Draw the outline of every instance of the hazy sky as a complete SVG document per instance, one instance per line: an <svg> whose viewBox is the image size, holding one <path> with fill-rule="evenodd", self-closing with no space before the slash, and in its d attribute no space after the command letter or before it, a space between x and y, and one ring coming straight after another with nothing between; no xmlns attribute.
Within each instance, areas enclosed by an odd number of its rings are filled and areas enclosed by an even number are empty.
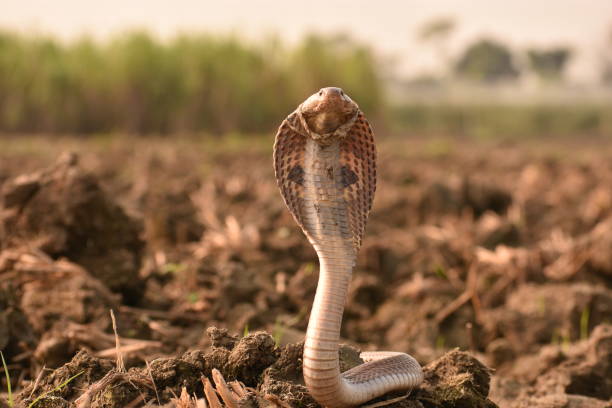
<svg viewBox="0 0 612 408"><path fill-rule="evenodd" d="M355 0L347 1L305 0L299 1L277 0L228 1L190 0L106 0L98 1L76 0L0 0L0 27L57 34L64 38L71 38L84 32L100 37L135 27L148 29L163 36L190 30L239 33L250 38L273 32L279 34L289 42L297 41L305 32L348 32L358 39L366 41L382 54L396 57L403 72L417 72L431 66L434 61L431 53L417 41L416 32L425 21L440 16L454 17L458 23L451 49L458 50L468 41L485 34L500 38L517 48L566 44L575 47L576 57L571 70L574 78L591 78L596 71L597 50L603 48L605 35L612 26L612 0L396 0Z"/></svg>

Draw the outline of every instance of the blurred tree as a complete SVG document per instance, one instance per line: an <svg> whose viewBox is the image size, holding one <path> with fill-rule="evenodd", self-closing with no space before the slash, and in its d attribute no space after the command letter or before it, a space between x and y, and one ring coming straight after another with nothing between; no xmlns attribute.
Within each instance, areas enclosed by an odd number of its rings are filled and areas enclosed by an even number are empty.
<svg viewBox="0 0 612 408"><path fill-rule="evenodd" d="M542 79L547 80L557 81L562 79L565 68L572 55L571 49L564 47L555 47L557 48L545 49L530 49L527 51L527 55L530 68Z"/></svg>
<svg viewBox="0 0 612 408"><path fill-rule="evenodd" d="M604 47L602 58L602 66L601 77L602 83L608 85L612 85L612 25L609 29L607 38Z"/></svg>
<svg viewBox="0 0 612 408"><path fill-rule="evenodd" d="M601 75L601 77L603 84L608 85L612 85L612 61L610 61L604 65Z"/></svg>
<svg viewBox="0 0 612 408"><path fill-rule="evenodd" d="M421 40L425 41L429 41L442 40L447 39L454 29L456 25L455 21L453 19L446 17L440 17L429 21L423 25L419 31L419 36Z"/></svg>
<svg viewBox="0 0 612 408"><path fill-rule="evenodd" d="M495 82L503 80L512 80L517 78L520 74L514 62L510 50L504 45L496 41L488 39L481 39L469 46L455 64L455 71L458 76L466 79L484 82Z"/></svg>
<svg viewBox="0 0 612 408"><path fill-rule="evenodd" d="M434 47L436 54L442 68L445 74L450 65L450 58L448 50L448 41L455 29L456 23L452 18L446 17L439 17L425 23L418 31L418 37L422 42L430 44Z"/></svg>
<svg viewBox="0 0 612 408"><path fill-rule="evenodd" d="M602 76L602 82L607 85L612 85L612 61L609 61L604 67L602 71L601 78Z"/></svg>

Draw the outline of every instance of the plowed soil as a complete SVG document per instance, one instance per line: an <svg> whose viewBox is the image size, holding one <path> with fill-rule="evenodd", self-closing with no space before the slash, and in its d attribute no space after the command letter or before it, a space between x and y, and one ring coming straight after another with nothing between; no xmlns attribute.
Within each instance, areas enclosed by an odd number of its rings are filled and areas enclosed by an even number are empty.
<svg viewBox="0 0 612 408"><path fill-rule="evenodd" d="M318 276L317 256L289 215L275 184L271 162L271 140L216 145L184 139L89 141L22 138L0 142L0 345L11 381L13 406L56 407L203 406L205 385L217 371L227 380L241 383L236 406L316 407L301 378L301 347ZM377 399L395 407L612 407L612 142L554 141L489 144L441 139L436 141L384 140L379 143L379 180L376 198L348 298L341 335L345 343L341 355L343 369L359 364L358 350L393 350L411 353L425 366L425 384L409 393L396 393ZM8 406L8 384L4 374L0 383L0 407Z"/></svg>

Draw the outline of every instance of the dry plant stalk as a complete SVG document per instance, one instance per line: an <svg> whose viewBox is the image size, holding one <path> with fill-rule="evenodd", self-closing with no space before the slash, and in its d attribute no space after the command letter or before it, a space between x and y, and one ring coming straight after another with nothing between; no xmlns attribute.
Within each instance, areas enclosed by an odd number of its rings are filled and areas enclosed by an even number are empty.
<svg viewBox="0 0 612 408"><path fill-rule="evenodd" d="M202 377L201 380L203 384L204 388L204 393L209 404L213 408L224 408L220 401L217 395L215 390L210 381L207 377Z"/></svg>
<svg viewBox="0 0 612 408"><path fill-rule="evenodd" d="M230 408L238 408L238 403L233 395L219 370L213 368L212 372L212 376L216 386L217 391L226 405Z"/></svg>

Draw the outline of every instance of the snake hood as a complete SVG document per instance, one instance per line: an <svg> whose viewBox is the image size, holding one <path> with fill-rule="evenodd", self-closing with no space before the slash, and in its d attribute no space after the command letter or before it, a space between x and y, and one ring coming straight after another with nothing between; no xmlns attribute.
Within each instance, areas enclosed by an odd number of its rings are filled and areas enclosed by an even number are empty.
<svg viewBox="0 0 612 408"><path fill-rule="evenodd" d="M341 88L333 87L327 87L322 89L308 98L297 108L296 112L302 129L294 129L311 137L322 145L326 145L332 142L334 137L345 137L350 128L352 127L359 113L359 107Z"/></svg>

